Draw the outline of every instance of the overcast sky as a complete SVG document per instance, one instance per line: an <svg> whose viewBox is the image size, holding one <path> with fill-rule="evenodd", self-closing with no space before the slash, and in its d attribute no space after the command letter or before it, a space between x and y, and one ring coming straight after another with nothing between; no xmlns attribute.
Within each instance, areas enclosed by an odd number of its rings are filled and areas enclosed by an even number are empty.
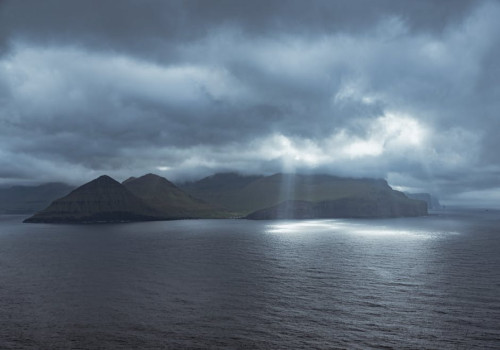
<svg viewBox="0 0 500 350"><path fill-rule="evenodd" d="M173 180L197 178L222 171L268 174L285 171L326 173L349 176L382 177L401 190L432 192L448 201L500 206L500 1L371 1L267 1L33 1L0 1L0 184L58 181L80 184L104 173L119 179L154 172Z"/></svg>

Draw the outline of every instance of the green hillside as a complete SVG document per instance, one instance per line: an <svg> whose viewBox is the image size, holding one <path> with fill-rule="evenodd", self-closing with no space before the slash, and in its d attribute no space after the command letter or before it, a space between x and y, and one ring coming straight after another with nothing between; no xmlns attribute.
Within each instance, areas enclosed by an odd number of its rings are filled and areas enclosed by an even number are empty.
<svg viewBox="0 0 500 350"><path fill-rule="evenodd" d="M143 221L164 219L163 215L150 207L121 184L108 176L104 175L79 187L67 195L54 201L47 207L24 221L31 223L86 223L109 222Z"/></svg>
<svg viewBox="0 0 500 350"><path fill-rule="evenodd" d="M130 178L123 182L123 185L131 192L142 200L151 207L160 212L166 217L171 219L190 218L215 218L228 217L230 214L222 209L209 204L186 193L165 178L154 174L148 174L137 178Z"/></svg>
<svg viewBox="0 0 500 350"><path fill-rule="evenodd" d="M79 187L67 195L54 201L45 209L40 211L25 222L58 222L79 223L136 221L181 219L246 217L253 219L289 219L352 217L391 217L427 215L427 204L423 201L409 199L403 193L393 190L385 180L344 178L328 175L277 174L270 176L245 176L234 174L219 174L191 183L185 184L181 189L166 179L155 174L149 174L136 178L129 178L121 184L108 176L102 176Z"/></svg>
<svg viewBox="0 0 500 350"><path fill-rule="evenodd" d="M318 202L331 201L346 198L357 198L361 199L378 198L394 198L395 202L406 202L410 200L401 193L393 190L385 180L375 179L363 179L345 178L328 175L275 174L270 176L247 177L234 174L224 174L207 178L195 183L188 184L183 188L194 196L201 198L211 203L217 204L244 216L258 210L271 207L288 200L295 200L311 202ZM225 181L224 187L218 184Z"/></svg>

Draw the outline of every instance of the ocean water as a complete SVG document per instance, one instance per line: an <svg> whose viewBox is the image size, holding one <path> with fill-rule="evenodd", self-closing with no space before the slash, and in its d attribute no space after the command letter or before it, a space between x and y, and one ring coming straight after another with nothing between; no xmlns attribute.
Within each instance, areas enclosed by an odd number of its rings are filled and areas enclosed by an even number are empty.
<svg viewBox="0 0 500 350"><path fill-rule="evenodd" d="M195 220L125 224L77 225L23 224L20 216L0 216L0 349L500 349L500 212L461 211L416 218L373 220L249 221L243 220Z"/></svg>

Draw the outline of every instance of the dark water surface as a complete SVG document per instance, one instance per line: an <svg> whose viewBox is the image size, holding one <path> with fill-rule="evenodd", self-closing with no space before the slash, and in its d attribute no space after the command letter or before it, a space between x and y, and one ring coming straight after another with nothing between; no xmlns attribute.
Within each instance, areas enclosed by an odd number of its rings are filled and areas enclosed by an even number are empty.
<svg viewBox="0 0 500 350"><path fill-rule="evenodd" d="M0 349L151 349L172 348L255 349L500 349L500 216L498 212L464 212L409 219L288 221L203 220L99 225L72 225L21 224L22 216L0 216Z"/></svg>

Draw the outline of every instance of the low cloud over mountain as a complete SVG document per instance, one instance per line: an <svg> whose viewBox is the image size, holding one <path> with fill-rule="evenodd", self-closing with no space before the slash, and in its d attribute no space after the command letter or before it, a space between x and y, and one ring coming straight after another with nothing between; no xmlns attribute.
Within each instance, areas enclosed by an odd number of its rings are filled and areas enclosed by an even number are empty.
<svg viewBox="0 0 500 350"><path fill-rule="evenodd" d="M133 173L159 172L172 179L194 179L223 170L259 174L293 171L386 178L391 185L411 192L430 191L451 202L481 200L487 192L489 203L500 199L500 154L497 150L500 125L500 70L497 62L500 54L500 4L495 1L454 1L452 5L441 1L276 1L1 1L0 6L0 184L58 181L81 183L105 172L121 180Z"/></svg>

